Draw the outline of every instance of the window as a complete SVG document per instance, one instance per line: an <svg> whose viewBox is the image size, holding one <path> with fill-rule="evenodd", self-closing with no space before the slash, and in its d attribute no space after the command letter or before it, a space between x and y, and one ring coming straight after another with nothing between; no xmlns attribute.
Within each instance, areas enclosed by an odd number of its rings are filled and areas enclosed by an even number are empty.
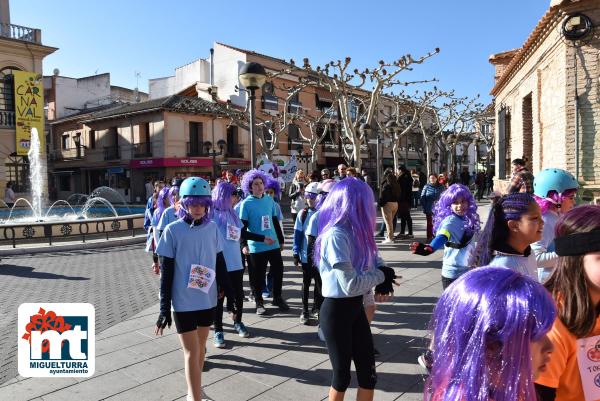
<svg viewBox="0 0 600 401"><path fill-rule="evenodd" d="M192 120L189 124L189 133L188 152L188 156L201 156L203 149L203 124L200 122L192 122Z"/></svg>
<svg viewBox="0 0 600 401"><path fill-rule="evenodd" d="M352 121L356 121L358 113L358 107L356 103L352 100L350 100L348 106L349 114Z"/></svg>
<svg viewBox="0 0 600 401"><path fill-rule="evenodd" d="M271 110L278 111L278 98L274 94L274 89L272 83L268 82L263 85L262 90L262 96L261 101L263 110Z"/></svg>
<svg viewBox="0 0 600 401"><path fill-rule="evenodd" d="M290 124L288 127L288 150L292 150L294 148L293 144L299 144L301 140L301 138L298 126L294 124Z"/></svg>
<svg viewBox="0 0 600 401"><path fill-rule="evenodd" d="M227 148L226 152L228 157L243 157L243 153L240 146L238 144L238 126L228 126L227 129Z"/></svg>
<svg viewBox="0 0 600 401"><path fill-rule="evenodd" d="M64 150L68 150L69 148L69 135L67 134L63 135L62 134L61 141L61 148Z"/></svg>
<svg viewBox="0 0 600 401"><path fill-rule="evenodd" d="M12 67L6 67L0 71L0 110L7 111L15 111L14 94L14 83L13 70L19 70L18 68Z"/></svg>
<svg viewBox="0 0 600 401"><path fill-rule="evenodd" d="M300 102L298 93L295 94L295 95L290 98L288 105L288 112L290 113L297 114L301 114L302 110L302 105Z"/></svg>
<svg viewBox="0 0 600 401"><path fill-rule="evenodd" d="M88 134L89 136L88 144L88 148L93 149L97 148L96 147L96 134L95 130L90 130Z"/></svg>

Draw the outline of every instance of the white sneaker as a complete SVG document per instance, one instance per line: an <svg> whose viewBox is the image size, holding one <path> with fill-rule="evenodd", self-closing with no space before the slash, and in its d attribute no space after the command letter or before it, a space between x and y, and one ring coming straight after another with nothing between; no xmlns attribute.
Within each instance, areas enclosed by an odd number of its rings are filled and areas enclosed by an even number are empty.
<svg viewBox="0 0 600 401"><path fill-rule="evenodd" d="M394 242L394 241L390 239L386 239L382 241L381 244L393 244Z"/></svg>

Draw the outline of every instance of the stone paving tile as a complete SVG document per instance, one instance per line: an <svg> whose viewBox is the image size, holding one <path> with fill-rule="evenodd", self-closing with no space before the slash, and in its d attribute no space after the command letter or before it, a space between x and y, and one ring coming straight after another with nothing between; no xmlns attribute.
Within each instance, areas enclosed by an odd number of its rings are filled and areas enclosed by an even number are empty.
<svg viewBox="0 0 600 401"><path fill-rule="evenodd" d="M151 381L132 388L104 399L108 401L164 401L168 400L181 399L185 401L186 395L186 384L185 377L178 373L172 373L156 378Z"/></svg>
<svg viewBox="0 0 600 401"><path fill-rule="evenodd" d="M57 401L74 399L90 401L100 400L110 396L132 388L140 383L120 371L113 371L113 372L90 379L48 394L43 395L42 398L45 401Z"/></svg>

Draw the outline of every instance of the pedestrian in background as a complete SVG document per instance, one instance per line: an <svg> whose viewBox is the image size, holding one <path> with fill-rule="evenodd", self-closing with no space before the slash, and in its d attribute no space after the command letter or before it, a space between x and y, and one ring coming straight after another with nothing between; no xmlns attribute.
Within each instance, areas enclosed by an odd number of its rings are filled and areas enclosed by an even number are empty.
<svg viewBox="0 0 600 401"><path fill-rule="evenodd" d="M305 208L304 192L304 188L308 183L305 176L305 172L300 168L296 173L294 178L290 186L289 192L288 194L291 201L290 205L292 221L295 222L298 213Z"/></svg>
<svg viewBox="0 0 600 401"><path fill-rule="evenodd" d="M411 175L403 164L400 168L400 174L398 181L401 190L398 205L398 216L400 219L400 239L408 239L413 238L413 227L411 213L413 179ZM407 228L407 234L404 233Z"/></svg>
<svg viewBox="0 0 600 401"><path fill-rule="evenodd" d="M427 224L426 232L427 244L433 239L433 208L435 203L439 198L441 194L445 189L444 186L438 183L438 179L436 174L431 174L429 177L429 181L423 188L420 199L422 208L425 215Z"/></svg>

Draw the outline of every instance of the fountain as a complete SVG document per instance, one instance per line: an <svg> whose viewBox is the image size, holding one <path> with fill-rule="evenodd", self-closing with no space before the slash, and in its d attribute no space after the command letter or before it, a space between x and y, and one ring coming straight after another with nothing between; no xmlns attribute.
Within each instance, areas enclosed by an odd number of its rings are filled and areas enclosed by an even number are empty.
<svg viewBox="0 0 600 401"><path fill-rule="evenodd" d="M40 142L37 128L33 127L32 126L31 131L30 148L28 153L30 168L30 179L32 198L32 208L34 216L39 220L42 218L42 164L40 156Z"/></svg>

